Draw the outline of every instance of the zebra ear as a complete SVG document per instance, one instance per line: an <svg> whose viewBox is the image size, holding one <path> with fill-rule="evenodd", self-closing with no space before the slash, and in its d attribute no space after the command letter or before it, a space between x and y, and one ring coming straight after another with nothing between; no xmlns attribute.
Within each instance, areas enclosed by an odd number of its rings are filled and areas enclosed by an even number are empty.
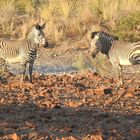
<svg viewBox="0 0 140 140"><path fill-rule="evenodd" d="M41 26L37 23L35 26L36 29L39 30L41 29Z"/></svg>
<svg viewBox="0 0 140 140"><path fill-rule="evenodd" d="M119 40L119 37L115 36L114 37L115 40Z"/></svg>
<svg viewBox="0 0 140 140"><path fill-rule="evenodd" d="M99 39L100 35L99 31L95 36L94 38L95 40Z"/></svg>
<svg viewBox="0 0 140 140"><path fill-rule="evenodd" d="M95 31L97 32L92 32L91 35L91 39L95 39L93 38L100 32Z"/></svg>
<svg viewBox="0 0 140 140"><path fill-rule="evenodd" d="M44 29L46 25L46 23L44 23L41 27L41 29Z"/></svg>
<svg viewBox="0 0 140 140"><path fill-rule="evenodd" d="M45 28L46 23L45 23L41 26L37 23L35 26L35 27L37 30L41 30Z"/></svg>

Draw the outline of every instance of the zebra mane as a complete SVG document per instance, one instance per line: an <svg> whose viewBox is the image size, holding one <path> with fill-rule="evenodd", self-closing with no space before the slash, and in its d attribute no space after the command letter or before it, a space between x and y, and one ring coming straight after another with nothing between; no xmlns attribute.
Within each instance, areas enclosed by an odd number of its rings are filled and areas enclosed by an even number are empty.
<svg viewBox="0 0 140 140"><path fill-rule="evenodd" d="M115 40L119 40L119 37L112 35L109 34L105 32L101 31L94 31L96 32L92 32L91 35L91 39L95 39L93 38L98 34L100 35L98 36L103 36L109 38L111 38Z"/></svg>
<svg viewBox="0 0 140 140"><path fill-rule="evenodd" d="M98 33L102 35L100 36L103 36L107 38L109 38L115 40L119 40L119 37L112 35L109 34L105 32L100 32Z"/></svg>

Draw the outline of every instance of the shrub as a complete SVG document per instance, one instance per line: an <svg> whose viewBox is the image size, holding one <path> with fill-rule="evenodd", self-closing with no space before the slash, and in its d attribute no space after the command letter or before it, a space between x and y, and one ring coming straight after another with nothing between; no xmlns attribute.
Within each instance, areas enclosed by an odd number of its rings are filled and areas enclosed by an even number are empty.
<svg viewBox="0 0 140 140"><path fill-rule="evenodd" d="M140 12L136 12L136 13L123 17L121 17L118 21L116 25L116 29L115 30L120 37L125 40L133 42L138 41L140 40Z"/></svg>

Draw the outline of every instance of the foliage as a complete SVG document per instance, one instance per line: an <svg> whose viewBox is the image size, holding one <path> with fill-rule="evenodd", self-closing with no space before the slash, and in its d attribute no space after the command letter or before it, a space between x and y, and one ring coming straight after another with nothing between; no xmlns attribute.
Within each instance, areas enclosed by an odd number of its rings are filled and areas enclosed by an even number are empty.
<svg viewBox="0 0 140 140"><path fill-rule="evenodd" d="M138 12L127 16L121 17L118 21L116 25L116 29L115 29L117 33L122 39L127 40L133 42L135 41L139 41L140 39L140 12Z"/></svg>

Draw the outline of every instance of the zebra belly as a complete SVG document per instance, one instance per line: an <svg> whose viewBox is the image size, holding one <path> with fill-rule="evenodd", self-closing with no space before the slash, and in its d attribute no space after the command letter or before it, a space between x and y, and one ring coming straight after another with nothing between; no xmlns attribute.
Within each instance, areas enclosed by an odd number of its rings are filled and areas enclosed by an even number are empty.
<svg viewBox="0 0 140 140"><path fill-rule="evenodd" d="M21 57L19 56L12 58L6 58L5 60L9 63L20 63L21 61Z"/></svg>
<svg viewBox="0 0 140 140"><path fill-rule="evenodd" d="M124 58L119 58L119 61L120 65L132 65L132 64L127 57L126 59Z"/></svg>

